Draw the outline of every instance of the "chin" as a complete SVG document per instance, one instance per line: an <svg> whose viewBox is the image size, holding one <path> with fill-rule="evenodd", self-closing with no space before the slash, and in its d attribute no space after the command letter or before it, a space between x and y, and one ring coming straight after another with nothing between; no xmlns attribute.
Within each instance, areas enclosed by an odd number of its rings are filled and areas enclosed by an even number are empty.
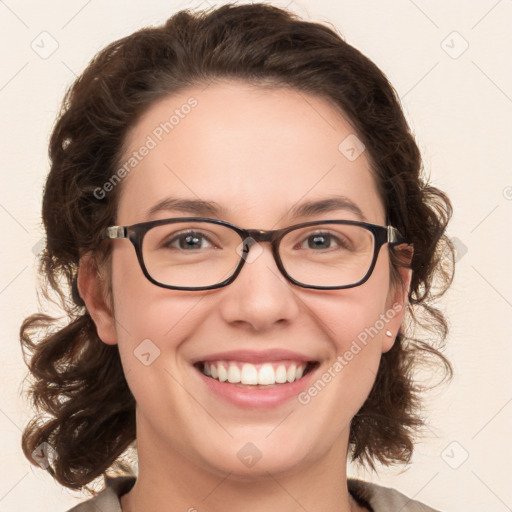
<svg viewBox="0 0 512 512"><path fill-rule="evenodd" d="M208 466L218 472L229 474L229 478L240 481L254 481L255 478L268 479L269 475L285 474L300 471L301 464L309 464L303 438L295 443L291 442L290 437L276 438L271 441L262 435L261 439L255 436L254 441L239 441L231 440L221 446L225 449L220 453L214 453L205 461ZM269 429L266 433L268 436Z"/></svg>

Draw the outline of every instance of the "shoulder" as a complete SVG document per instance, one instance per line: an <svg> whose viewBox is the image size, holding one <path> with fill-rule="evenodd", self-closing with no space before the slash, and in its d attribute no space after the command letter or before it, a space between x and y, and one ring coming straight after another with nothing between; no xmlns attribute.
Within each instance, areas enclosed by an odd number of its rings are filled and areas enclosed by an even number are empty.
<svg viewBox="0 0 512 512"><path fill-rule="evenodd" d="M398 510L402 512L441 512L430 507L405 495L394 489L358 479L348 478L348 488L350 492L361 505L369 505L373 512L394 512Z"/></svg>
<svg viewBox="0 0 512 512"><path fill-rule="evenodd" d="M136 478L133 476L125 476L121 477L105 477L105 488L93 497L67 511L68 512L98 512L99 510L102 512L122 512L120 504L120 496L128 492L134 485Z"/></svg>

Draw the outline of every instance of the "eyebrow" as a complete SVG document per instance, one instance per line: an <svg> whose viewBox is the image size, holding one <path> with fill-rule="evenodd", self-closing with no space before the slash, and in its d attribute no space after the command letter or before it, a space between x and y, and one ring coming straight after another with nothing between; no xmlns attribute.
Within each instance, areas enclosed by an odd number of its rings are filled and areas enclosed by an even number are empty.
<svg viewBox="0 0 512 512"><path fill-rule="evenodd" d="M351 212L361 221L368 222L360 207L354 202L346 196L335 195L319 200L306 202L292 207L289 212L285 217L296 217L311 216L319 214L326 213L338 210L343 210Z"/></svg>
<svg viewBox="0 0 512 512"><path fill-rule="evenodd" d="M185 199L169 197L159 202L148 210L147 214L152 215L161 211L170 210L178 211L183 213L187 213L199 216L225 216L227 212L225 209L213 201L208 201L197 199Z"/></svg>
<svg viewBox="0 0 512 512"><path fill-rule="evenodd" d="M340 195L334 195L318 200L305 202L294 206L283 216L284 218L305 217L331 212L338 210L343 210L351 212L361 221L368 222L360 207L348 197ZM150 215L163 211L171 210L198 216L215 216L219 218L226 218L228 213L226 209L215 202L198 199L188 199L169 197L157 203L146 212Z"/></svg>

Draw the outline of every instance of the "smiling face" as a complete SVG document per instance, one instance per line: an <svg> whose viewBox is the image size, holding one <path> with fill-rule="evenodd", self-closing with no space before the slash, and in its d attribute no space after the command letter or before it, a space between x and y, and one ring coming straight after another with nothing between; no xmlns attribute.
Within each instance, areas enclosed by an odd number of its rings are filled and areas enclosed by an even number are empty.
<svg viewBox="0 0 512 512"><path fill-rule="evenodd" d="M142 273L132 244L126 240L112 240L111 278L114 315L109 314L95 294L94 278L82 272L79 286L104 343L118 343L126 378L137 403L137 437L140 457L143 450L153 464L188 464L222 476L230 472L233 478L292 472L319 464L344 465L351 419L363 404L373 385L382 352L390 350L403 316L402 290L395 291L390 283L388 245L382 247L373 273L364 285L344 290L318 290L296 287L281 275L272 256L270 244L262 242L256 259L245 264L235 281L224 288L205 291L178 291L155 286ZM365 151L357 158L341 142L355 134L349 123L324 100L289 89L261 89L237 82L225 82L186 90L153 105L128 134L126 160L137 157L137 163L123 180L116 224L125 225L166 218L193 216L218 218L244 228L278 229L302 222L333 219L362 220L355 208L341 205L330 211L298 216L290 213L302 204L338 196L358 207L367 222L385 225L385 214ZM207 360L210 373L241 370L253 376L253 365L274 378L299 379L290 368L303 362L315 362L313 369L296 382L275 384L272 389L244 388L208 377L199 370ZM172 199L210 202L201 210L173 210ZM253 467L244 460L262 456ZM245 353L217 355L237 350Z"/></svg>

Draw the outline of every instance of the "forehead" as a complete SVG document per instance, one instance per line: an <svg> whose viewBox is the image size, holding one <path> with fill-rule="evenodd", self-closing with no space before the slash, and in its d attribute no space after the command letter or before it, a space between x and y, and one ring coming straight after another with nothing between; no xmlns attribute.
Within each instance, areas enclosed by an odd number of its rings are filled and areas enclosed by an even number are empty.
<svg viewBox="0 0 512 512"><path fill-rule="evenodd" d="M128 134L121 164L126 169L118 210L118 223L127 224L174 216L178 211L155 209L155 205L170 204L169 198L210 202L217 207L216 213L207 217L221 216L225 220L266 229L285 219L289 222L291 214L303 203L323 199L329 196L341 196L358 206L368 222L381 223L385 222L382 202L379 197L367 154L347 119L324 99L288 88L262 88L239 82L223 82L187 89L159 101L148 109ZM340 217L358 219L353 208Z"/></svg>

